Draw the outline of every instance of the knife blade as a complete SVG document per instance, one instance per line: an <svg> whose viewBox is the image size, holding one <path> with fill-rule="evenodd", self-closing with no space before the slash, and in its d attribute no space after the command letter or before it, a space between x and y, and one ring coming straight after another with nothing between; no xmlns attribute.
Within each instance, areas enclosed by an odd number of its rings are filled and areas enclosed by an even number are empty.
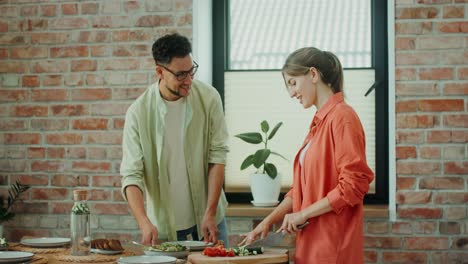
<svg viewBox="0 0 468 264"><path fill-rule="evenodd" d="M272 247L280 245L284 241L285 237L287 234L287 232L283 230L282 232L269 232L267 236L262 239L257 240L250 244L246 246L246 248L265 247ZM310 223L307 221L306 222L298 226L297 225L298 229L302 229Z"/></svg>

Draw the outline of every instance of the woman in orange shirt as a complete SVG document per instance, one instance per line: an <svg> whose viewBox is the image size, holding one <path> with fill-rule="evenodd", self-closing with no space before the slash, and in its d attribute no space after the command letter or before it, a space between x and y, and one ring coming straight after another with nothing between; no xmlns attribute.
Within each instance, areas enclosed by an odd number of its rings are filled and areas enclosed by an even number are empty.
<svg viewBox="0 0 468 264"><path fill-rule="evenodd" d="M365 151L365 138L363 129L357 114L343 99L343 73L341 63L333 53L309 47L297 50L288 56L282 71L286 86L290 96L299 100L304 108L316 107L317 111L311 123L309 131L294 160L294 171L293 186L279 206L252 231L248 234L241 244L249 244L257 238L266 236L272 224L284 220L278 231L296 232L296 251L295 264L328 263L364 263L363 244L363 199L369 188L369 183L374 179L374 174L367 165ZM306 222L310 223L300 230L296 227Z"/></svg>

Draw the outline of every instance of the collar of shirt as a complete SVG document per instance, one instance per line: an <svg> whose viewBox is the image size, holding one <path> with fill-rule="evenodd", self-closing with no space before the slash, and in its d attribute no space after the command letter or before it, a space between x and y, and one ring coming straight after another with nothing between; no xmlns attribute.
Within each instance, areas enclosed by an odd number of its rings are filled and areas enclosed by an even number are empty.
<svg viewBox="0 0 468 264"><path fill-rule="evenodd" d="M323 107L318 111L316 113L314 117L310 126L310 130L312 131L320 122L324 120L324 119L331 110L339 103L340 103L344 101L343 92L339 92L330 97Z"/></svg>

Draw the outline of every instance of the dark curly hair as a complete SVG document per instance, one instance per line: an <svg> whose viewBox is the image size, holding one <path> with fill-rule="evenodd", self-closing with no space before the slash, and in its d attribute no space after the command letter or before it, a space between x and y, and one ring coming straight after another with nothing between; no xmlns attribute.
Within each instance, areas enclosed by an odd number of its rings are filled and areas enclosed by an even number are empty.
<svg viewBox="0 0 468 264"><path fill-rule="evenodd" d="M192 51L191 45L188 38L177 33L168 34L160 38L155 41L152 47L152 53L156 64L161 64L168 65L174 57L182 58L190 54Z"/></svg>

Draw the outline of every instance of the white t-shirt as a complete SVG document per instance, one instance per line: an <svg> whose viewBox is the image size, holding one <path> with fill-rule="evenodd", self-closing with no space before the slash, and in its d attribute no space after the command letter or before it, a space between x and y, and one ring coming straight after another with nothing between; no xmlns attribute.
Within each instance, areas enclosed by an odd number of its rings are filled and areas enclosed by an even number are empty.
<svg viewBox="0 0 468 264"><path fill-rule="evenodd" d="M192 204L190 187L184 153L184 127L186 111L186 99L182 98L176 101L165 101L167 106L167 111L165 119L164 144L162 150L163 162L167 162L168 174L169 175L171 199L173 205L177 230L183 230L191 227L196 224L194 216L193 204Z"/></svg>
<svg viewBox="0 0 468 264"><path fill-rule="evenodd" d="M310 146L310 140L302 150L299 157L299 161L301 166L303 166L303 162L304 162L305 155L307 151Z"/></svg>

